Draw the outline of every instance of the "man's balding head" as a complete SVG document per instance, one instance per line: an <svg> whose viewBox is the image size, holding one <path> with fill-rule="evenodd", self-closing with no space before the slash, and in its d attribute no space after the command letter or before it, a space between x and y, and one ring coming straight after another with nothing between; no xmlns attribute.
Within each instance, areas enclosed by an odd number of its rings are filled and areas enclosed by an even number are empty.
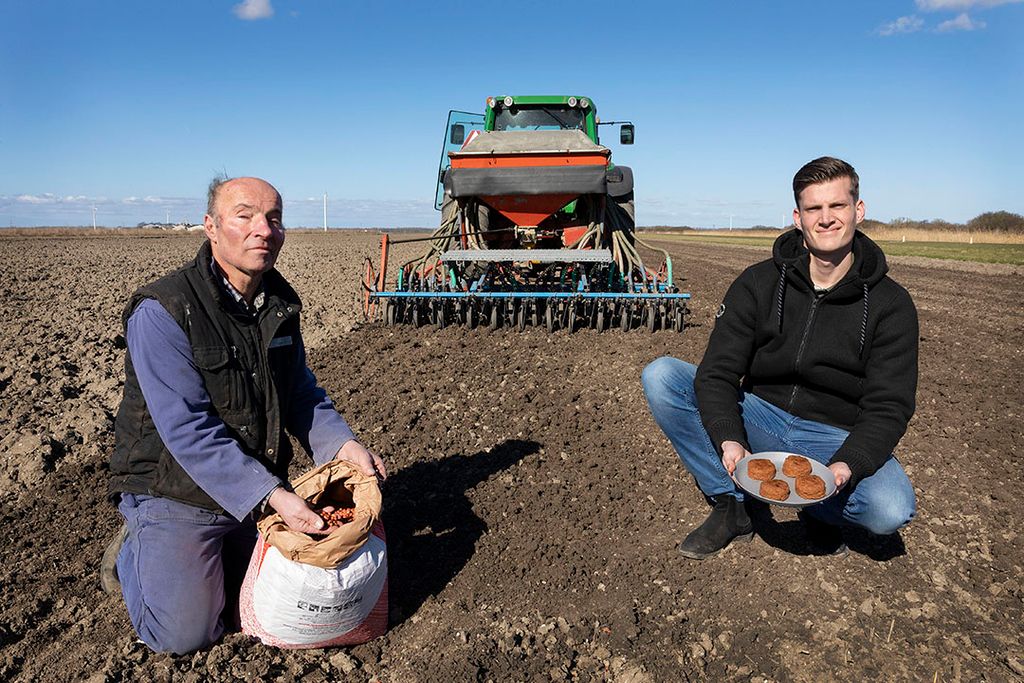
<svg viewBox="0 0 1024 683"><path fill-rule="evenodd" d="M231 178L224 175L218 175L212 179L208 187L206 212L213 220L215 224L219 226L220 222L220 212L224 207L218 207L218 201L224 188L233 183L256 184L261 184L267 186L277 195L279 208L281 204L281 195L271 184L266 181L259 178L251 177L245 177Z"/></svg>
<svg viewBox="0 0 1024 683"><path fill-rule="evenodd" d="M250 301L264 273L272 268L285 239L281 195L272 185L261 179L250 176L230 179L217 178L209 185L208 212L204 219L204 231L210 243L213 258L236 289Z"/></svg>

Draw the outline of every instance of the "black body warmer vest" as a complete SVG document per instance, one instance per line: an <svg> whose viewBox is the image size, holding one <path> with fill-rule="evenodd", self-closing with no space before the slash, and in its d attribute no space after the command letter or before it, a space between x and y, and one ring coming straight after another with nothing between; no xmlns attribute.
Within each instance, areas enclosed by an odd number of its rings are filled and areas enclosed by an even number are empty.
<svg viewBox="0 0 1024 683"><path fill-rule="evenodd" d="M195 261L134 292L122 316L126 334L128 318L143 299L156 299L177 322L189 339L196 367L210 396L212 413L223 421L244 452L284 479L292 453L282 420L281 399L290 395L291 385L305 371L299 352L301 344L299 318L301 304L295 292L275 269L263 276L265 303L255 316L245 313L223 288L212 271L210 242L203 242ZM140 388L130 354L126 350L124 394L115 421L115 447L111 462L110 499L116 502L121 492L159 496L219 512L223 510L203 489L199 487L171 455L158 434Z"/></svg>

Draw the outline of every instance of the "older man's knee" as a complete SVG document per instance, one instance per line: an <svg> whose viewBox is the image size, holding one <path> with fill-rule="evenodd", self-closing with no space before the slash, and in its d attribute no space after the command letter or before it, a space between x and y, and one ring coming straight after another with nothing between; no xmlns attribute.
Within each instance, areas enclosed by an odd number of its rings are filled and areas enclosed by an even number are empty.
<svg viewBox="0 0 1024 683"><path fill-rule="evenodd" d="M184 624L174 628L145 629L149 631L144 635L140 632L143 641L155 652L168 652L180 655L188 654L207 647L219 640L219 628L212 630L208 624Z"/></svg>

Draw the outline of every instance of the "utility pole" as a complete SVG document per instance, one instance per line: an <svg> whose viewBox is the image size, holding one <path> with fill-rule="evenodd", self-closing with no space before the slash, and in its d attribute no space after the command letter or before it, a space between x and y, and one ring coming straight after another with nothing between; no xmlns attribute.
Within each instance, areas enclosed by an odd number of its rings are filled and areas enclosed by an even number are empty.
<svg viewBox="0 0 1024 683"><path fill-rule="evenodd" d="M323 195L323 217L324 231L327 232L327 198L328 196L326 192Z"/></svg>

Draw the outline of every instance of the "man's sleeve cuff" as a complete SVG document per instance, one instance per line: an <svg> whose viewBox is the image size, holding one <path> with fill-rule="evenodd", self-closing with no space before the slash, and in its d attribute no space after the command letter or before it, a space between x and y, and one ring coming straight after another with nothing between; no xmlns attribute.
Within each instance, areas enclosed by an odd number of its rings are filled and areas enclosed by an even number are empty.
<svg viewBox="0 0 1024 683"><path fill-rule="evenodd" d="M315 450L313 454L314 463L319 466L331 461L348 441L355 440L354 434L350 430L346 430L337 434L334 438L326 442L322 447Z"/></svg>
<svg viewBox="0 0 1024 683"><path fill-rule="evenodd" d="M749 452L750 448L742 421L729 418L725 418L705 425L705 430L713 446L721 457L722 451L721 446L724 441L735 441L739 443Z"/></svg>
<svg viewBox="0 0 1024 683"><path fill-rule="evenodd" d="M869 457L861 453L854 451L840 448L831 458L830 463L841 462L845 463L851 470L851 479L849 483L852 486L862 479L868 477L876 471L879 467Z"/></svg>
<svg viewBox="0 0 1024 683"><path fill-rule="evenodd" d="M281 481L268 473L268 478L264 484L260 486L254 486L252 490L252 495L247 497L238 503L238 509L229 509L225 508L227 512L237 519L242 520L250 513L262 514L265 505L269 502L270 496L276 488L282 485Z"/></svg>

